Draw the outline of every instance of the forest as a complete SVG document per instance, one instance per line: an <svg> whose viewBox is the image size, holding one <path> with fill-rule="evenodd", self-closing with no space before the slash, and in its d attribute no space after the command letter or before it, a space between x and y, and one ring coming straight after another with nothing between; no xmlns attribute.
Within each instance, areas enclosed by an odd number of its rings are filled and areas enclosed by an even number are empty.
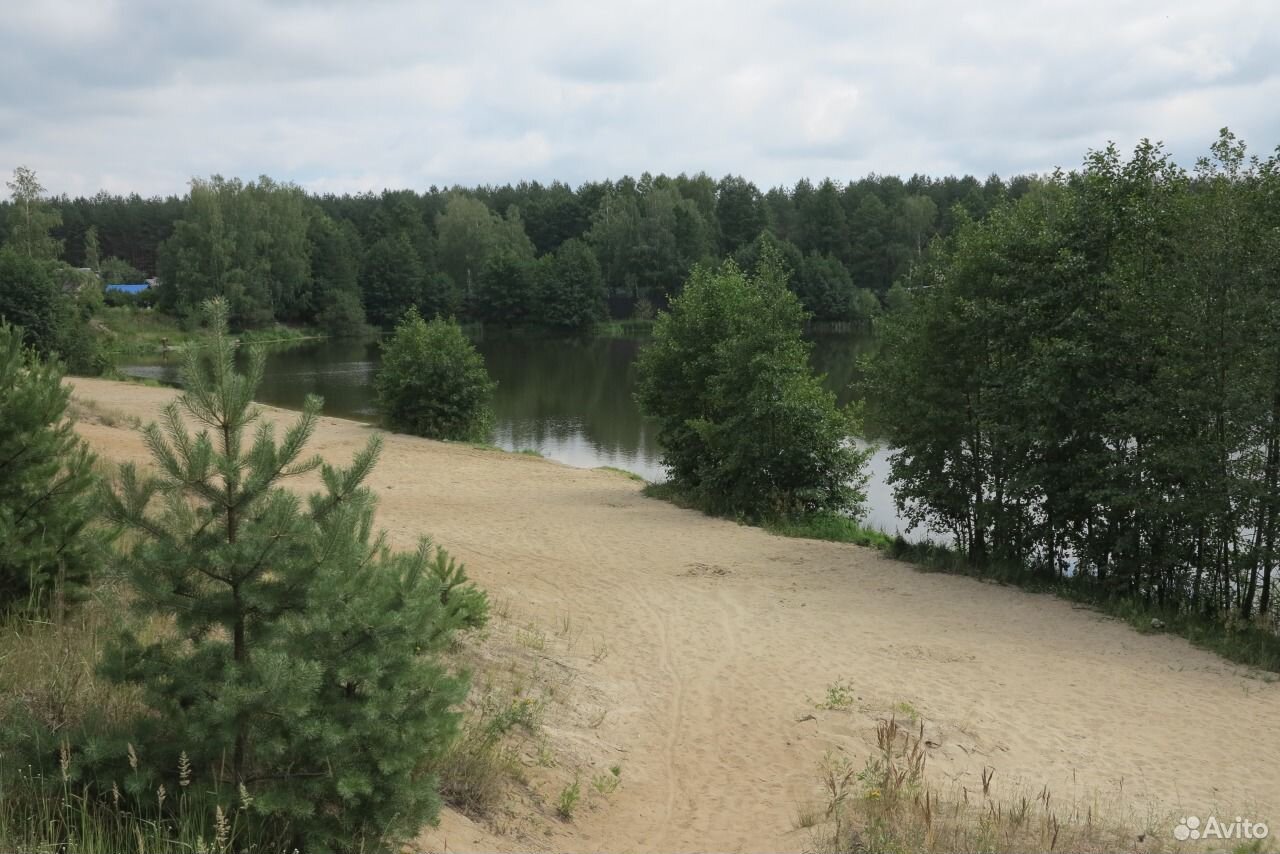
<svg viewBox="0 0 1280 854"><path fill-rule="evenodd" d="M1248 155L1244 143L1224 129L1209 154L1185 171L1160 146L1142 142L1126 160L1114 146L1090 153L1079 171L1054 176L1017 201L1002 204L985 219L964 222L907 276L910 305L876 325L883 349L869 365L865 394L871 426L894 450L891 478L898 503L915 519L949 535L971 565L1000 568L1012 580L1068 584L1098 600L1122 601L1182 621L1206 618L1225 628L1237 653L1252 646L1252 659L1276 667L1275 590L1280 521L1280 150L1264 161Z"/></svg>
<svg viewBox="0 0 1280 854"><path fill-rule="evenodd" d="M730 256L749 269L767 243L779 249L804 307L819 321L867 323L935 236L948 237L962 218L981 218L1002 201L1023 195L1037 180L872 176L844 184L829 179L764 190L742 177L644 175L584 184L575 189L561 182L321 196L264 177L248 182L216 176L192 181L188 195L151 198L100 193L90 198L48 197L53 253L72 267L91 267L113 282L159 276L158 305L168 313L190 318L204 299L223 294L230 301L233 327L253 328L276 322L320 325L339 332L367 322L388 329L411 305L426 317L441 315L508 326L534 325L564 332L583 332L604 319L650 318L677 292L694 265ZM0 208L0 244L8 239L9 210Z"/></svg>

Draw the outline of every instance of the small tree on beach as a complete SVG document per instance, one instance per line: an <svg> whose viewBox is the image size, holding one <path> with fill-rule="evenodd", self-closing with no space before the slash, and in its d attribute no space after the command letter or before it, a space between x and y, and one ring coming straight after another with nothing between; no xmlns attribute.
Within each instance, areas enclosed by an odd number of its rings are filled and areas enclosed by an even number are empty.
<svg viewBox="0 0 1280 854"><path fill-rule="evenodd" d="M488 439L493 420L490 400L495 384L488 375L483 359L455 321L437 318L427 321L412 308L397 327L393 336L384 346L381 364L375 382L379 407L390 429L435 439L484 442Z"/></svg>
<svg viewBox="0 0 1280 854"><path fill-rule="evenodd" d="M644 412L657 420L659 440L672 485L706 509L756 518L856 510L863 499L865 453L851 445L852 421L810 369L801 327L806 315L797 297L787 289L787 275L777 254L767 249L751 276L731 262L720 270L697 268L668 311L659 315L652 340L639 355L637 398Z"/></svg>
<svg viewBox="0 0 1280 854"><path fill-rule="evenodd" d="M127 794L154 799L158 784L187 785L146 772L145 768L179 768L185 759L197 792L238 791L270 833L306 850L356 850L401 841L435 818L439 805L436 782L422 770L452 739L467 682L443 668L435 656L457 631L484 623L487 601L446 553L424 540L414 553L393 553L373 526L375 498L364 484L380 453L376 437L343 470L302 454L317 425L320 401L313 396L280 440L252 400L263 370L262 351L251 351L246 374L236 373L225 305L219 300L209 307L212 340L207 354L190 352L184 366L185 392L143 433L158 474L148 478L128 464L106 497L110 517L137 538L123 565L137 615L107 651L103 670L111 679L137 687L151 712L136 722L128 738L149 761L123 774ZM283 480L318 471L323 488L305 499L281 487Z"/></svg>

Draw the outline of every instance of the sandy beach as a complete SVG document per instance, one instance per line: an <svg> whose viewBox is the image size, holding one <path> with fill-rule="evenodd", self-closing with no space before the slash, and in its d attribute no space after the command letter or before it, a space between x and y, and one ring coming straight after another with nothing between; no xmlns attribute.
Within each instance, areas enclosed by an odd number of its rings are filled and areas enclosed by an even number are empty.
<svg viewBox="0 0 1280 854"><path fill-rule="evenodd" d="M534 839L499 835L451 812L418 841L424 848L463 851L540 847L585 851L725 851L802 850L809 840L793 826L799 808L817 798L817 765L830 750L860 762L871 752L876 719L901 709L926 721L932 776L976 789L983 768L993 768L998 782L1052 787L1060 799L1118 797L1144 814L1246 807L1280 830L1280 685L1169 635L1140 635L1127 625L1062 600L963 578L923 573L856 546L783 538L643 497L640 484L613 472L576 469L540 459L386 434L384 453L370 483L380 497L379 523L397 546L410 547L426 533L467 563L470 575L496 598L512 603L512 620L540 624L549 632L568 619L583 642L555 652L581 692L608 710L591 728L578 718L548 719L551 735L593 762L623 764L623 787L606 802ZM174 393L167 389L75 378L76 397L150 421ZM333 462L346 462L367 440L373 428L356 422L324 417L310 449ZM99 454L116 463L147 459L136 430L86 419L78 427ZM833 685L848 701L846 709L820 708ZM266 408L267 416L287 423L297 414Z"/></svg>

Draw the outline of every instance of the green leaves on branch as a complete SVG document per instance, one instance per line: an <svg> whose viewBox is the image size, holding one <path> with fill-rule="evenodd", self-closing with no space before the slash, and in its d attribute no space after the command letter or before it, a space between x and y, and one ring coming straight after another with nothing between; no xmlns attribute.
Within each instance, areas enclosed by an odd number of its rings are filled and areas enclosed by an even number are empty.
<svg viewBox="0 0 1280 854"><path fill-rule="evenodd" d="M644 412L657 420L664 461L673 485L709 510L755 518L797 515L822 511L856 512L863 499L865 455L852 445L850 416L839 408L808 365L808 346L800 336L805 314L797 298L787 289L787 277L776 254L767 251L751 276L731 263L719 270L697 268L681 294L657 320L652 341L639 356L637 398Z"/></svg>
<svg viewBox="0 0 1280 854"><path fill-rule="evenodd" d="M0 323L0 609L39 610L50 605L55 593L68 600L82 594L95 564L103 557L100 540L85 528L95 511L93 457L85 443L76 436L67 411L70 396L58 364L44 361L22 344L21 329Z"/></svg>
<svg viewBox="0 0 1280 854"><path fill-rule="evenodd" d="M388 426L395 430L435 439L486 442L494 424L490 400L495 384L490 378L483 360L455 321L437 318L427 321L411 308L384 346L382 360L375 382L379 408Z"/></svg>
<svg viewBox="0 0 1280 854"><path fill-rule="evenodd" d="M374 527L375 497L365 485L382 447L376 437L343 469L303 453L317 423L320 401L311 397L301 416L280 438L251 401L261 374L262 354L251 352L247 374L236 373L225 304L210 308L212 338L207 352L189 354L184 369L185 392L144 435L158 474L148 478L129 465L105 497L111 519L133 533L136 545L122 564L136 617L108 649L102 670L113 680L136 687L150 711L115 741L97 747L87 772L124 781L127 796L152 799L158 786L186 786L154 769L179 768L179 752L185 750L195 794L243 786L257 825L242 829L250 839L281 839L306 851L394 847L434 818L440 806L435 781L421 772L453 738L467 683L440 664L437 655L457 632L484 624L488 602L447 554L424 539L415 552L394 553ZM304 499L281 485L288 479L318 471L322 488ZM127 740L150 759L143 769L122 767Z"/></svg>

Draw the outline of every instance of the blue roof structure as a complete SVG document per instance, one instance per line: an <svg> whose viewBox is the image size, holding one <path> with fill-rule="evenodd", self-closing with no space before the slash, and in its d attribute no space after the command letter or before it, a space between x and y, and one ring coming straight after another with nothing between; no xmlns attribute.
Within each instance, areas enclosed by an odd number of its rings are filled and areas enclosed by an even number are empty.
<svg viewBox="0 0 1280 854"><path fill-rule="evenodd" d="M149 283L120 283L118 284L110 284L106 285L106 290L121 292L129 294L137 294L149 288Z"/></svg>

